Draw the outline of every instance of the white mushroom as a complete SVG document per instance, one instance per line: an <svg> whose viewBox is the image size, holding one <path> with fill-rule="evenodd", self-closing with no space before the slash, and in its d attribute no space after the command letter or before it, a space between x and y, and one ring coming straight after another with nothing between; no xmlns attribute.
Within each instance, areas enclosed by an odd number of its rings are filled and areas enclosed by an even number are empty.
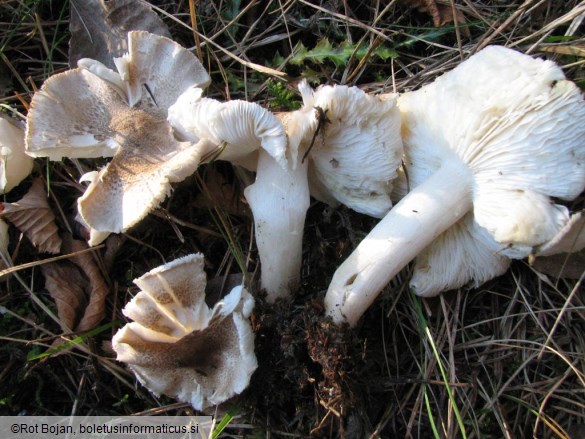
<svg viewBox="0 0 585 439"><path fill-rule="evenodd" d="M7 193L29 175L33 167L33 158L29 156L25 153L24 137L24 131L11 122L1 117L0 118L0 194Z"/></svg>
<svg viewBox="0 0 585 439"><path fill-rule="evenodd" d="M78 63L79 67L89 70L105 81L109 82L128 103L132 108L143 101L145 92L151 97L158 108L168 110L189 87L206 88L210 82L210 77L194 55L183 47L168 38L142 31L128 32L128 51L123 57L113 59L118 72L115 72L99 62L91 59L81 59Z"/></svg>
<svg viewBox="0 0 585 439"><path fill-rule="evenodd" d="M260 148L264 149L270 155L284 168L287 163L287 140L283 126L271 112L254 103L240 100L222 102L209 98L202 97L202 89L193 86L183 93L169 110L168 120L181 138L185 140L206 139L215 145L222 145L221 154L216 158L223 160L255 170L258 153Z"/></svg>
<svg viewBox="0 0 585 439"><path fill-rule="evenodd" d="M205 302L206 277L203 267L203 254L191 254L154 269L133 282L142 289L123 310L124 314L133 320L116 333L111 343L119 361L126 362L142 384L156 395L164 394L191 404L197 411L221 403L243 391L248 385L252 374L258 366L254 351L254 335L248 318L254 307L253 297L241 286L237 287L210 309Z"/></svg>
<svg viewBox="0 0 585 439"><path fill-rule="evenodd" d="M381 216L390 208L391 180L395 177L402 151L399 133L399 114L394 97L386 96L382 99L369 96L355 87L337 86L320 87L315 93L304 80L299 86L305 104L300 110L279 115L282 123L271 113L255 104L239 101L222 103L202 97L200 89L194 88L184 93L169 110L169 121L183 139L206 139L225 146L218 158L256 170L257 174L256 182L245 190L245 194L254 215L256 239L261 263L261 285L267 292L268 302L288 296L300 283L303 231L306 213L310 203L309 184L313 183L316 196L333 204L342 202L359 211ZM306 152L310 160L302 160Z"/></svg>
<svg viewBox="0 0 585 439"><path fill-rule="evenodd" d="M418 295L431 296L445 290L462 286L470 281L477 285L505 271L508 265L507 258L523 258L558 234L570 219L568 209L551 201L550 197L570 200L579 195L585 186L585 103L578 88L564 78L562 71L554 63L533 58L503 47L489 47L473 56L456 68L420 90L402 95L398 103L403 116L403 139L405 147L405 164L411 190L369 234L335 273L325 299L326 311L339 323L346 321L353 326L386 284L410 261L416 257L411 287Z"/></svg>
<svg viewBox="0 0 585 439"><path fill-rule="evenodd" d="M216 145L204 139L183 142L176 139L172 128L166 121L168 108L182 92L192 86L205 86L209 81L208 75L193 55L169 39L144 32L129 32L129 54L116 61L120 75L95 61L81 60L82 67L49 78L33 98L29 112L26 138L28 154L36 157L43 156L51 159L114 156L108 165L91 178L91 182L84 195L79 200L79 212L96 237L90 244L95 245L109 233L123 232L141 220L169 194L172 182L177 182L194 172L205 155L216 149Z"/></svg>
<svg viewBox="0 0 585 439"><path fill-rule="evenodd" d="M302 249L302 240L305 216L310 200L307 182L307 165L291 167L292 157L287 158L287 139L283 125L272 113L256 104L243 101L231 101L223 103L207 98L202 98L199 89L191 89L182 95L169 112L169 121L183 138L204 138L224 146L218 158L256 170L256 182L244 191L254 216L256 240L261 264L261 287L266 290L269 303L289 295L299 286Z"/></svg>
<svg viewBox="0 0 585 439"><path fill-rule="evenodd" d="M299 87L303 100L303 106L300 110L281 116L287 132L296 131L299 138L297 147L301 161L307 158L310 191L312 196L331 205L344 204L356 211L380 218L386 214L392 205L390 198L392 184L402 159L402 143L400 135L400 114L396 104L396 96L389 94L380 97L368 95L356 87L340 86L323 86L314 91L304 80Z"/></svg>

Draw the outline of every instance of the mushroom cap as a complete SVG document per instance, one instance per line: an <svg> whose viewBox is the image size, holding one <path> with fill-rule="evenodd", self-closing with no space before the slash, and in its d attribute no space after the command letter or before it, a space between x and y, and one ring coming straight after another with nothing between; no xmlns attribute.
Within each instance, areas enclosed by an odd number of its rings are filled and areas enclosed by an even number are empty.
<svg viewBox="0 0 585 439"><path fill-rule="evenodd" d="M144 32L129 32L129 53L117 62L120 75L97 61L80 60L81 67L49 78L33 99L27 125L27 151L34 156L46 156L56 161L63 157L82 158L105 156L113 158L107 167L92 176L90 185L78 202L80 215L92 232L91 244L99 243L110 233L123 232L143 218L169 194L172 182L180 181L195 171L204 155L217 147L208 141L180 142L175 137L174 132L166 120L168 108L187 87L208 85L209 77L195 57L188 51L169 39Z"/></svg>
<svg viewBox="0 0 585 439"><path fill-rule="evenodd" d="M491 46L474 55L454 69L418 91L402 94L398 102L403 118L402 132L405 149L405 163L410 187L415 187L427 178L445 162L458 163L472 175L473 221L461 219L467 227L466 233L448 231L444 233L465 248L464 240L474 239L485 247L461 261L476 261L466 275L438 285L433 279L440 277L445 263L439 258L450 257L436 246L446 246L447 237L442 237L431 244L417 257L415 265L416 293L423 295L433 295L445 289L459 287L471 280L485 279L483 264L497 262L493 272L500 272L503 265L495 260L501 257L522 258L531 253L532 249L552 239L569 221L569 210L550 201L550 196L570 200L579 195L585 186L585 103L578 88L565 78L560 68L551 62L537 59L503 47ZM407 181L403 178L397 193L404 194ZM490 252L499 255L489 257Z"/></svg>
<svg viewBox="0 0 585 439"><path fill-rule="evenodd" d="M128 103L132 107L142 100L146 86L159 109L166 111L174 104L182 93L190 87L206 88L210 82L210 78L205 69L193 54L172 40L168 38L143 31L133 31L128 33L128 51L123 57L113 59L121 78L128 84Z"/></svg>
<svg viewBox="0 0 585 439"><path fill-rule="evenodd" d="M120 144L111 140L113 129L108 125L122 107L141 107L145 110L166 116L167 110L185 90L192 86L205 87L210 83L209 75L193 54L170 39L142 31L133 31L128 33L129 52L116 62L121 73L115 72L97 61L85 59L79 61L80 67L50 77L33 97L28 115L26 139L28 154L34 157L48 157L52 160L59 160L63 157L81 158L110 157L114 155Z"/></svg>
<svg viewBox="0 0 585 439"><path fill-rule="evenodd" d="M60 160L64 157L79 158L112 157L121 145L115 138L116 127L111 125L115 114L126 111L128 105L116 91L105 82L88 71L77 68L50 77L33 97L27 119L26 140L26 149L28 154L34 157L47 157L52 160Z"/></svg>
<svg viewBox="0 0 585 439"><path fill-rule="evenodd" d="M207 139L217 145L227 143L218 158L229 161L235 164L245 164L249 162L251 157L253 162L257 160L258 151L261 146L269 154L284 168L287 163L287 140L284 128L275 115L257 104L239 100L230 101L222 103L216 100L202 97L202 89L193 87L184 92L169 110L168 120L182 138L193 141L197 139Z"/></svg>
<svg viewBox="0 0 585 439"><path fill-rule="evenodd" d="M421 296L429 297L437 295L441 292L469 285L476 287L506 272L510 265L510 259L498 253L494 245L493 240L487 231L477 225L474 220L473 213L469 212L461 220L437 237L435 241L416 257L410 285L411 289Z"/></svg>
<svg viewBox="0 0 585 439"><path fill-rule="evenodd" d="M25 153L24 134L23 130L4 118L0 117L0 194L8 192L29 175L33 167L33 158L29 156Z"/></svg>
<svg viewBox="0 0 585 439"><path fill-rule="evenodd" d="M387 213L391 206L390 194L392 190L392 181L397 175L397 169L400 165L402 156L402 143L400 135L400 113L397 107L395 95L371 96L356 87L340 86L323 86L314 91L303 81L299 87L303 98L303 108L283 118L287 132L299 130L298 125L304 126L305 130L300 142L299 151L304 154L309 147L319 123L321 123L320 131L309 154L309 181L311 194L318 199L332 205L342 203L355 210L376 217L381 217ZM316 108L323 111L327 121L318 122Z"/></svg>
<svg viewBox="0 0 585 439"><path fill-rule="evenodd" d="M155 394L165 394L184 402L189 402L194 408L201 410L211 405L219 404L244 390L257 366L254 350L254 336L248 319L254 306L252 296L241 286L235 288L211 309L205 303L206 276L203 270L203 254L191 254L152 270L134 281L142 290L122 309L125 315L134 320L116 333L112 341L118 360L127 363L140 382Z"/></svg>
<svg viewBox="0 0 585 439"><path fill-rule="evenodd" d="M83 196L78 199L79 214L91 228L101 232L123 232L141 220L171 192L171 183L181 181L196 170L204 154L216 147L205 141L197 143L179 142L175 139L172 129L163 118L140 109L126 107L116 114L111 124L117 127L114 138L121 146L109 164L95 175Z"/></svg>

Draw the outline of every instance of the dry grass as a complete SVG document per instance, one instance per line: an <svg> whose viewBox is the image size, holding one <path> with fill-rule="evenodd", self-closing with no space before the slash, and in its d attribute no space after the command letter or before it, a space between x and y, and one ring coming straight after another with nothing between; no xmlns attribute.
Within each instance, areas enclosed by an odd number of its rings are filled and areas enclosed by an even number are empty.
<svg viewBox="0 0 585 439"><path fill-rule="evenodd" d="M555 280L537 273L523 261L514 263L509 273L477 289L454 291L432 300L420 300L409 293L402 282L389 287L353 334L345 336L348 346L342 405L327 394L322 370L304 344L310 326L299 316L306 303L315 308L335 268L375 222L345 209L333 210L314 202L307 221L302 292L294 303L284 306L291 322L266 324L275 331L262 333L260 362L276 371L253 380L251 390L230 406L239 413L227 430L232 437L321 437L568 438L585 437L585 308L582 281ZM372 92L412 90L432 80L487 44L503 44L559 62L568 77L585 86L584 27L585 2L542 0L510 1L445 0L438 2L460 10L467 23L435 28L429 15L403 6L404 1L388 0L352 2L338 0L218 1L151 1L163 17L175 39L189 48L202 43L197 53L214 77L210 94L221 99L246 98L274 108L293 103L287 94L302 75L322 83L352 83ZM155 398L121 365L115 362L107 344L123 320L120 309L136 291L130 280L167 260L196 251L205 252L209 277L241 272L242 267L253 273L257 267L250 214L240 202L241 190L250 176L235 174L229 166L217 164L203 167L197 177L180 184L161 209L129 233L106 279L112 291L104 324L67 353L31 360L62 336L53 304L45 290L39 268L22 269L0 280L0 365L0 412L8 414L80 414L193 413L191 408L163 397ZM49 75L67 68L69 2L63 0L1 0L0 5L0 107L23 119L33 93ZM52 204L64 214L58 219L62 228L71 227L70 215L83 188L76 182L81 173L103 162L47 163L39 160L34 174L50 178ZM352 56L340 66L328 59L296 65L290 63L299 43L310 49L325 37L335 46L345 42L366 47L365 57ZM11 257L17 266L39 258L29 244L12 229ZM219 174L233 201L209 207L199 196L212 188ZM375 56L376 47L393 48L398 56L385 62ZM285 74L284 88L268 73L255 70L257 64ZM21 187L8 195L8 200L18 199L24 191Z"/></svg>

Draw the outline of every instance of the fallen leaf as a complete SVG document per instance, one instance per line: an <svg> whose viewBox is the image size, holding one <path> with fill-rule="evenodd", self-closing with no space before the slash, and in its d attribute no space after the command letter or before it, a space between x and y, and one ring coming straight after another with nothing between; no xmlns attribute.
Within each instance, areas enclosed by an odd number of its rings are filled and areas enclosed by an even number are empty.
<svg viewBox="0 0 585 439"><path fill-rule="evenodd" d="M213 167L208 167L205 172L203 178L203 184L201 192L196 198L194 203L196 207L210 209L219 208L228 213L234 215L247 215L248 211L242 202L241 191L236 187L235 183L231 182L218 170Z"/></svg>
<svg viewBox="0 0 585 439"><path fill-rule="evenodd" d="M543 52L556 53L554 54L567 55L572 56L585 57L585 45L576 45L552 46L541 45L537 49Z"/></svg>
<svg viewBox="0 0 585 439"><path fill-rule="evenodd" d="M453 9L449 1L447 4L441 3L436 0L401 0L398 2L405 6L417 9L420 12L427 13L432 17L434 26L436 27L440 27L450 23L456 23L458 26L466 23L465 17L461 11L455 8L455 17L453 14ZM466 37L470 36L469 31L466 27L461 28L461 30Z"/></svg>
<svg viewBox="0 0 585 439"><path fill-rule="evenodd" d="M127 239L125 235L110 235L105 242L106 247L105 251L103 255L103 265L107 273L113 266L116 258L120 250Z"/></svg>
<svg viewBox="0 0 585 439"><path fill-rule="evenodd" d="M128 50L127 43L127 32L135 30L141 30L170 38L170 33L166 25L145 1L137 0L71 0L71 6L69 56L69 64L71 68L77 67L77 61L82 58L89 58L100 61L111 69L115 69L113 58L120 57Z"/></svg>
<svg viewBox="0 0 585 439"><path fill-rule="evenodd" d="M85 302L85 296L84 287L88 284L81 274L78 268L69 262L52 262L41 266L41 270L45 278L45 287L55 302L58 316L61 321L63 332L71 332L76 326L80 312Z"/></svg>
<svg viewBox="0 0 585 439"><path fill-rule="evenodd" d="M18 201L13 203L0 203L0 216L9 221L27 236L27 237L40 252L45 253L57 254L60 250L62 241L58 234L58 229L55 223L55 217L48 203L47 198L43 184L40 179L36 179L25 196Z"/></svg>
<svg viewBox="0 0 585 439"><path fill-rule="evenodd" d="M557 278L576 279L580 279L585 271L585 250L574 253L561 253L548 256L543 256L534 258L529 262L533 268L540 272Z"/></svg>
<svg viewBox="0 0 585 439"><path fill-rule="evenodd" d="M70 261L80 268L89 281L87 291L88 303L80 320L75 329L76 332L82 332L90 330L96 327L105 316L105 302L109 293L109 289L91 251L74 256L70 257ZM70 235L66 235L63 241L63 251L66 253L74 253L88 248L87 242L73 239Z"/></svg>

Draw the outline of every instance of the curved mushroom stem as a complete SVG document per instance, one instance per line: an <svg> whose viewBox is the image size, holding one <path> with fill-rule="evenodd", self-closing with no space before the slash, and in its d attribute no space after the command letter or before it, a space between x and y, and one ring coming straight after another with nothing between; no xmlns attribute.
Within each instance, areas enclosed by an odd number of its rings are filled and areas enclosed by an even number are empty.
<svg viewBox="0 0 585 439"><path fill-rule="evenodd" d="M460 162L453 160L446 163L423 183L415 188L397 204L388 213L371 231L335 272L325 298L325 310L337 324L348 323L353 327L391 279L434 239L464 216L472 207L472 175Z"/></svg>
<svg viewBox="0 0 585 439"><path fill-rule="evenodd" d="M296 168L291 170L288 164L285 170L271 155L261 148L258 164L256 182L245 189L245 196L252 210L255 223L255 233L261 265L261 287L267 291L267 302L273 302L280 298L287 297L299 286L302 255L302 243L305 218L310 202L307 171L308 163L297 163Z"/></svg>

